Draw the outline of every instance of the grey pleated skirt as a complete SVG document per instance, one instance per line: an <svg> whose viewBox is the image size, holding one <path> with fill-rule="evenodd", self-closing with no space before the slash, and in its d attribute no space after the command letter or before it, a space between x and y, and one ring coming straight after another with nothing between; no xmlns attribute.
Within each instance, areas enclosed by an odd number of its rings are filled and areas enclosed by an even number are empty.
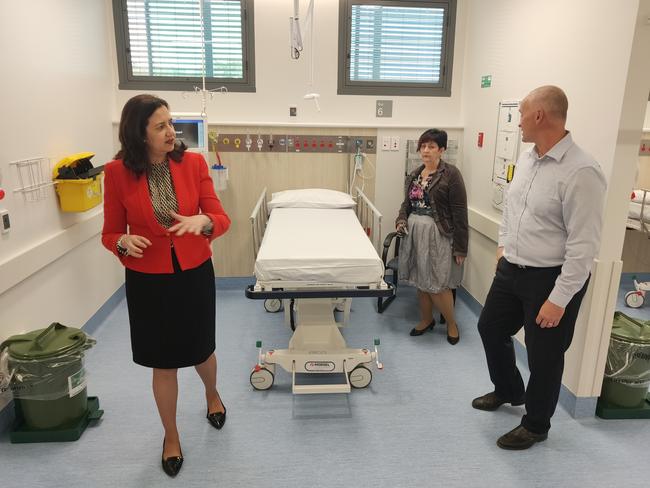
<svg viewBox="0 0 650 488"><path fill-rule="evenodd" d="M441 234L433 218L427 215L411 214L408 219L408 234L401 240L398 264L398 277L400 281L424 291L432 293L439 293L447 289L457 288L461 283L463 272L463 266L456 263L452 251L452 237Z"/></svg>

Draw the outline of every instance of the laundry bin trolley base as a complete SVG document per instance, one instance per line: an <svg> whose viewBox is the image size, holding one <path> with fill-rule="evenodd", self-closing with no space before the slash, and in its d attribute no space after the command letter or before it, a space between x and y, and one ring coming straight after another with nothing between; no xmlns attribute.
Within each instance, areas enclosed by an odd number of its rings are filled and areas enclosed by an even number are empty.
<svg viewBox="0 0 650 488"><path fill-rule="evenodd" d="M56 427L51 429L35 429L26 425L18 404L16 410L16 418L13 427L10 432L10 443L66 442L78 440L91 422L99 420L105 412L99 408L99 401L98 397L90 396L87 401L87 406L86 413L78 419Z"/></svg>

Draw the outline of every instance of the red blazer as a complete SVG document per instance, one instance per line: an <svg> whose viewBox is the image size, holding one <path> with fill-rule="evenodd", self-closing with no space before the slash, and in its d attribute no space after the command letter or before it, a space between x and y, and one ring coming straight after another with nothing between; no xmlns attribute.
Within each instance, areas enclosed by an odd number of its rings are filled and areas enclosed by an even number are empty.
<svg viewBox="0 0 650 488"><path fill-rule="evenodd" d="M215 193L205 160L200 154L186 152L180 162L170 161L169 166L178 204L178 213L187 216L203 213L213 221L213 231L211 236L185 234L179 237L169 233L166 228L159 225L155 217L148 188L147 175L137 177L125 167L122 160L113 160L105 166L104 194L104 225L102 233L102 242L105 247L116 255L125 267L144 273L173 273L173 268L170 249L172 242L180 267L184 270L197 267L211 256L210 241L225 233L230 225L230 220ZM116 243L120 236L127 232L131 234L140 235L150 240L152 244L144 250L142 259L129 256L120 256L117 251Z"/></svg>

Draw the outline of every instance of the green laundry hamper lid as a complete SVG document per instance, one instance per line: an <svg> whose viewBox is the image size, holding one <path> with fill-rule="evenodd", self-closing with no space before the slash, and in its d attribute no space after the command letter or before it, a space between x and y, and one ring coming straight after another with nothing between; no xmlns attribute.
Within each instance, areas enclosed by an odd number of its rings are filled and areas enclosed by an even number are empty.
<svg viewBox="0 0 650 488"><path fill-rule="evenodd" d="M650 344L650 321L642 321L635 319L617 311L614 315L612 330L611 334L612 338L634 343L646 344Z"/></svg>
<svg viewBox="0 0 650 488"><path fill-rule="evenodd" d="M83 348L86 342L86 334L79 329L65 326L59 323L52 323L47 329L38 329L25 334L12 336L5 341L0 346L0 350L8 347L9 355L11 358L21 360L32 360L45 359L53 357L65 356L67 353L74 352L79 349Z"/></svg>

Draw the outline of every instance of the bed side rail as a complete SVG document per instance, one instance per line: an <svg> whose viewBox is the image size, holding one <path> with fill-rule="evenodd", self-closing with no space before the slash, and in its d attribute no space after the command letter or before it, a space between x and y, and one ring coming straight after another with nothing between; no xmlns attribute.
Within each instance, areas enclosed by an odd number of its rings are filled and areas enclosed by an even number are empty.
<svg viewBox="0 0 650 488"><path fill-rule="evenodd" d="M376 250L380 252L382 247L381 238L381 225L382 215L379 211L362 191L359 187L355 187L357 207L356 208L356 214L361 224Z"/></svg>
<svg viewBox="0 0 650 488"><path fill-rule="evenodd" d="M640 189L634 191L640 195L640 203L635 199L630 200L630 204L627 221L627 228L630 229L636 230L642 233L650 239L650 190L646 189ZM636 205L640 205L639 213L637 217L636 213Z"/></svg>
<svg viewBox="0 0 650 488"><path fill-rule="evenodd" d="M252 231L252 237L254 257L256 258L259 251L269 215L267 197L267 188L265 187L262 191L249 218L251 223Z"/></svg>
<svg viewBox="0 0 650 488"><path fill-rule="evenodd" d="M647 208L646 199L648 196L648 189L642 189L643 194L641 203L640 218L639 217L641 231L648 236L649 233L648 226L645 219L646 211Z"/></svg>

